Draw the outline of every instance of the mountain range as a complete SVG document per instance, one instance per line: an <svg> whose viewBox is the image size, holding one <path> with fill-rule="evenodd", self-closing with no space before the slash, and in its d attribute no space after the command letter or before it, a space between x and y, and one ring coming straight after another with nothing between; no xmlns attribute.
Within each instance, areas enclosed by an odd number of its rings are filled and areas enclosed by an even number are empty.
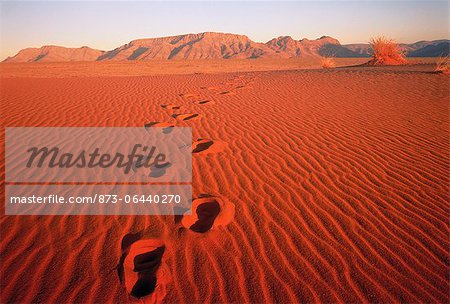
<svg viewBox="0 0 450 304"><path fill-rule="evenodd" d="M338 40L328 36L323 36L314 40L304 39L296 40L289 36L280 36L265 43L255 42L245 35L222 33L206 32L197 34L188 34L175 36L134 40L124 45L109 51L98 50L85 46L78 48L70 48L49 45L38 48L28 48L20 50L15 56L6 58L3 62L56 62L79 61L122 61L145 60L222 59L288 58L315 57L323 56L346 57L370 57L371 51L369 44L350 44L342 45ZM410 57L432 57L449 55L450 39L429 41L421 41L410 44L400 44L401 49Z"/></svg>

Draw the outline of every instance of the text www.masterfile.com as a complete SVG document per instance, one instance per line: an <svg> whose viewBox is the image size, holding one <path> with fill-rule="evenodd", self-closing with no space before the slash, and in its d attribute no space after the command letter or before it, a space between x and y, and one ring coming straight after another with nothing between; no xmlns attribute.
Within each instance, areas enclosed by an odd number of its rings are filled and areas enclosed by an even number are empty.
<svg viewBox="0 0 450 304"><path fill-rule="evenodd" d="M106 204L110 203L113 204L122 202L127 204L131 203L138 204L148 203L153 204L179 204L182 200L182 196L178 194L135 194L118 195L114 194L96 194L88 196L71 196L67 197L55 194L49 194L51 195L41 196L34 195L28 196L11 196L9 200L9 204L97 204L95 203Z"/></svg>

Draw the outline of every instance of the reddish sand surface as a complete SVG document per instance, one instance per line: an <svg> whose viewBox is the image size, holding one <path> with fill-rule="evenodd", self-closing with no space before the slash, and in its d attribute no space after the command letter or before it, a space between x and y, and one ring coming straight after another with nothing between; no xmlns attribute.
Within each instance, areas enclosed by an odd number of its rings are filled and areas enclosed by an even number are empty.
<svg viewBox="0 0 450 304"><path fill-rule="evenodd" d="M0 68L0 76L3 78L18 77L49 78L47 77L58 78L91 76L145 76L204 73L210 74L238 72L248 72L278 70L316 69L321 68L321 58L308 57L310 58L270 59L247 60L249 59L219 60L158 60L134 62L130 61L126 62L86 62L68 63L62 62L48 63L44 62L30 63L1 63ZM368 58L334 58L333 60L337 67L346 67L356 65L360 65L367 62ZM418 68L424 70L420 65L429 65L424 69L432 70L431 64L436 63L436 58L408 58L409 61L415 65L408 67L409 70Z"/></svg>
<svg viewBox="0 0 450 304"><path fill-rule="evenodd" d="M164 126L191 126L193 131L193 194L196 204L209 200L212 212L221 211L210 231L200 233L187 229L201 217L200 213L178 221L168 216L0 216L1 244L1 303L123 303L130 299L117 274L117 265L122 254L121 243L124 235L145 231L139 240L161 240L165 247L158 279L164 289L150 298L167 303L220 302L309 302L404 302L449 303L449 147L449 77L428 72L432 68L400 67L395 68L356 68L325 70L276 71L150 76L97 76L75 75L56 77L28 72L27 78L2 71L0 109L3 126L142 126L159 121ZM4 202L5 167L1 162L1 197ZM4 160L4 132L1 133L1 153ZM135 253L139 244L128 250ZM125 272L125 279L133 278ZM0 211L4 214L3 202Z"/></svg>

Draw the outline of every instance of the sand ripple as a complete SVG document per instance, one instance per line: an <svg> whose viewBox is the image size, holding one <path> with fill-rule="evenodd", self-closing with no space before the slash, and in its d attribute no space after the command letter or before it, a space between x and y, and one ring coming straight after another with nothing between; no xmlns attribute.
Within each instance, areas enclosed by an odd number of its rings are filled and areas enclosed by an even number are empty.
<svg viewBox="0 0 450 304"><path fill-rule="evenodd" d="M121 255L120 241L124 235L146 229L165 240L164 260L172 277L164 301L181 303L204 302L411 302L448 303L449 259L449 196L448 157L449 105L448 78L419 72L385 72L350 70L325 72L318 71L139 77L63 78L3 78L0 110L5 126L143 126L153 121L193 127L193 138L208 139L195 147L212 149L218 141L226 143L227 149L220 153L198 153L193 156L193 197L208 193L233 203L236 211L229 225L202 233L187 231L176 234L178 225L172 217L138 216L2 216L0 221L1 241L1 302L99 302L103 303L124 302L127 296L118 279L115 267ZM183 109L178 116L160 106L169 100ZM196 104L197 100L210 100L207 106ZM4 182L4 165L0 171Z"/></svg>

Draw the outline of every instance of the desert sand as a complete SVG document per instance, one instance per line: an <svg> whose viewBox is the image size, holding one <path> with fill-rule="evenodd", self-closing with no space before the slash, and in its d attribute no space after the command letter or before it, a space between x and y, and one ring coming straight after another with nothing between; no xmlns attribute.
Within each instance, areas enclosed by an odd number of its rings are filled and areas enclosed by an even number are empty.
<svg viewBox="0 0 450 304"><path fill-rule="evenodd" d="M0 78L7 78L13 77L48 78L86 77L101 76L142 76L196 74L213 74L247 72L261 72L268 71L317 69L321 68L321 57L307 57L305 58L273 59L264 59L252 60L244 59L222 60L210 60L206 59L198 60L164 60L117 62L56 62L48 63L44 62L24 63L1 63L0 68ZM438 59L432 58L422 57L424 58L407 58L413 64L402 69L402 71L433 71L433 65ZM351 67L365 64L369 60L366 58L333 58L336 67ZM393 69L391 67L383 67L383 70ZM364 69L369 70L369 66Z"/></svg>
<svg viewBox="0 0 450 304"><path fill-rule="evenodd" d="M296 70L295 61L286 61L289 67L263 66L250 60L243 67L237 60L227 66L221 61L200 68L194 63L171 63L169 70L156 63L133 66L125 63L45 64L1 64L1 113L3 126L156 126L191 126L193 131L193 205L208 201L211 207L207 212L218 214L214 222L192 228L197 219L189 217L155 216L1 216L1 302L33 303L123 303L130 299L127 292L131 287L119 281L117 266L123 256L125 272L130 266L126 254L152 248L164 248L157 280L161 289L154 292L151 299L168 303L219 302L287 303L292 302L405 302L448 303L449 253L449 108L448 76L430 73L432 66L417 66ZM5 167L2 162L0 195L4 198ZM127 235L135 237L135 247L123 246ZM4 135L2 131L0 154L4 158Z"/></svg>

